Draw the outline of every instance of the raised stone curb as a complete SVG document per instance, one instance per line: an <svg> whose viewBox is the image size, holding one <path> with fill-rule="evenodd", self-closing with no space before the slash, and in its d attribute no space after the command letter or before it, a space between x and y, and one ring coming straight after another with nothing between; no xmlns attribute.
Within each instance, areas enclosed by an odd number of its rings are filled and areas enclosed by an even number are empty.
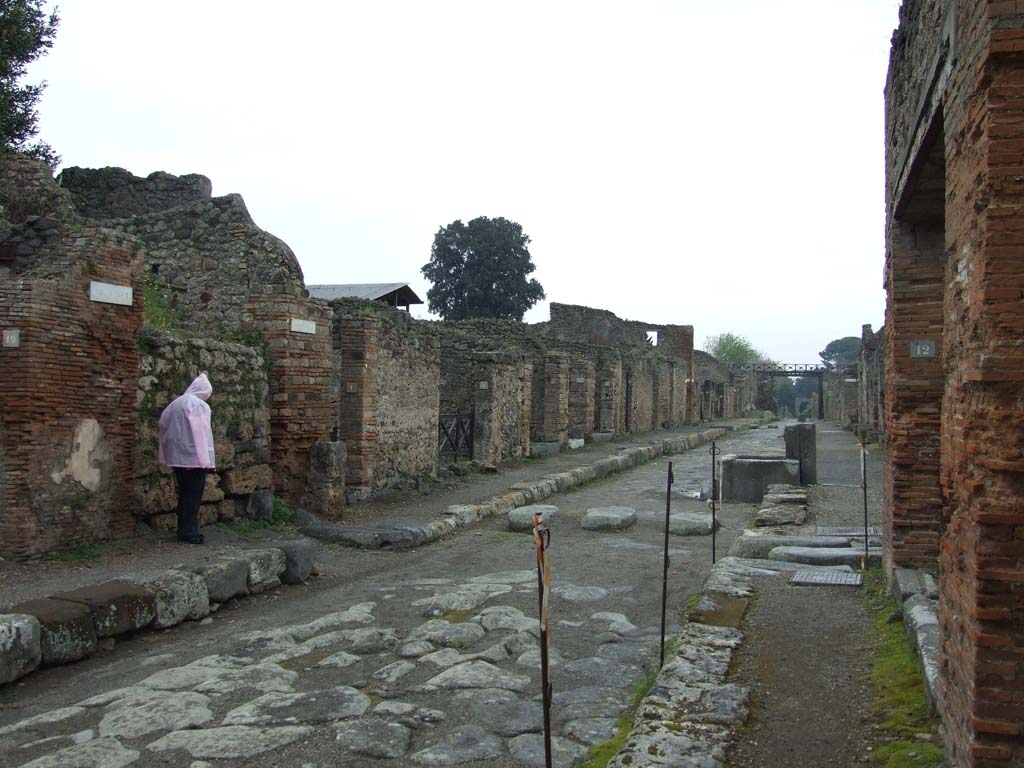
<svg viewBox="0 0 1024 768"><path fill-rule="evenodd" d="M36 669L41 662L42 654L40 621L33 616L25 614L0 614L0 684L12 681Z"/></svg>
<svg viewBox="0 0 1024 768"><path fill-rule="evenodd" d="M893 595L901 605L904 626L921 660L926 694L933 712L937 711L939 676L939 659L940 651L937 613L938 609L938 593L935 578L926 572L903 568L895 568L890 585Z"/></svg>
<svg viewBox="0 0 1024 768"><path fill-rule="evenodd" d="M258 547L236 550L215 563L171 569L151 576L123 578L21 603L0 614L0 684L12 682L40 667L74 662L96 652L99 639L148 629L165 629L189 619L201 619L211 612L211 604L275 588L282 583L301 583L309 576L314 564L316 543L303 538L278 543L262 543Z"/></svg>

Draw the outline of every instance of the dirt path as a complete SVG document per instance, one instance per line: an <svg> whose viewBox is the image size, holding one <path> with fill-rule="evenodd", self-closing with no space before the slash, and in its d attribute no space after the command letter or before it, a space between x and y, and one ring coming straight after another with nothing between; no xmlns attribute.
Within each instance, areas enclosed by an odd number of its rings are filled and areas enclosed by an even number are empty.
<svg viewBox="0 0 1024 768"><path fill-rule="evenodd" d="M757 579L755 599L742 624L745 639L730 675L730 681L750 687L752 699L751 719L738 736L728 764L734 768L756 768L861 766L870 763L871 724L866 710L874 694L863 678L872 668L868 618L861 589L846 587L790 587L787 576ZM819 484L810 493L812 526L858 526L863 524L863 497L860 488L860 452L851 435L820 423L817 431ZM869 525L880 526L880 457L868 454Z"/></svg>

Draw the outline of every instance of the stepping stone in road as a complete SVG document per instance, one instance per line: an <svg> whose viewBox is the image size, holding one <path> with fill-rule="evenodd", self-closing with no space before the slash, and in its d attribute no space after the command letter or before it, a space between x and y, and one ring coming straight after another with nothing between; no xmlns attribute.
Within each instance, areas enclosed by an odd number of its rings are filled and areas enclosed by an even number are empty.
<svg viewBox="0 0 1024 768"><path fill-rule="evenodd" d="M636 511L632 508L620 506L608 506L588 509L581 522L582 529L593 531L614 531L625 530L634 524L637 519Z"/></svg>
<svg viewBox="0 0 1024 768"><path fill-rule="evenodd" d="M710 535L712 531L712 517L710 513L680 512L669 516L669 533L678 536L697 536Z"/></svg>
<svg viewBox="0 0 1024 768"><path fill-rule="evenodd" d="M762 559L767 557L769 552L776 547L789 546L838 548L849 547L849 541L844 538L832 536L780 536L747 532L734 541L728 552L729 557Z"/></svg>
<svg viewBox="0 0 1024 768"><path fill-rule="evenodd" d="M558 513L558 507L553 505L530 505L512 509L508 514L508 530L516 532L533 532L533 518L535 514L540 516L541 523L549 524L554 516Z"/></svg>

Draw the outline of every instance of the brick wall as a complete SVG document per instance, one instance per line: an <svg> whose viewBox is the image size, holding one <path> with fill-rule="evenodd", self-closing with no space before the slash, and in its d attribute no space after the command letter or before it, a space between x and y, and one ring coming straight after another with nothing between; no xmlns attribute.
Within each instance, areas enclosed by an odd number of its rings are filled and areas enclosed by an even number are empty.
<svg viewBox="0 0 1024 768"><path fill-rule="evenodd" d="M886 325L886 429L915 425L926 449L924 463L911 465L907 448L885 436L895 455L887 460L887 495L893 495L891 525L898 525L905 480L921 479L917 501L939 509L936 537L940 588L941 690L939 700L949 766L987 768L1024 764L1024 512L1024 356L1019 349L1024 325L1024 277L1019 259L1024 243L1020 221L1024 135L1020 116L1024 111L1024 16L1017 3L958 3L949 10L934 3L907 1L901 12L901 27L894 39L887 93L889 240L887 275L890 308ZM928 359L920 370L904 357L905 326L916 303L918 320L930 332L941 331L941 360ZM929 168L937 166L945 183L940 196L929 195ZM899 562L901 537L896 530L890 561ZM941 217L927 217L937 207Z"/></svg>
<svg viewBox="0 0 1024 768"><path fill-rule="evenodd" d="M269 370L271 456L275 491L293 506L316 506L306 494L310 473L310 452L314 444L333 441L336 430L336 409L332 401L332 317L330 308L325 303L314 300L288 296L278 289L265 293L251 293L242 314L242 333L255 334L254 343L263 345ZM341 509L325 509L321 505L316 512L335 513ZM323 502L319 493L316 500Z"/></svg>
<svg viewBox="0 0 1024 768"><path fill-rule="evenodd" d="M135 528L130 508L136 389L139 364L136 336L142 324L142 261L140 244L118 232L95 227L62 226L59 222L39 220L17 229L9 240L19 255L13 262L0 262L0 329L20 331L19 347L0 347L0 366L4 381L0 393L0 557L26 557L77 544L129 535ZM98 281L132 289L130 306L90 301L90 282Z"/></svg>

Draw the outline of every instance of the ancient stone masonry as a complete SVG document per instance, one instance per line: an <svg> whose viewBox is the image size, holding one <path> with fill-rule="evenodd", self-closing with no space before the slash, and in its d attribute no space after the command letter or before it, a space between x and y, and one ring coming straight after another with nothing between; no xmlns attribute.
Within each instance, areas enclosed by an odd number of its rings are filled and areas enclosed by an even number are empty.
<svg viewBox="0 0 1024 768"><path fill-rule="evenodd" d="M211 404L217 468L208 478L200 514L201 525L242 517L254 518L269 517L272 510L271 429L266 362L261 351L242 345L196 339L183 339L167 333L144 331L140 339L141 357L138 384L138 403L134 455L134 484L132 512L155 530L174 531L177 494L172 471L157 464L157 423L163 408L183 391L200 371L206 371L213 385Z"/></svg>
<svg viewBox="0 0 1024 768"><path fill-rule="evenodd" d="M234 194L212 198L210 181L199 174L177 177L158 172L144 179L117 168L93 169L69 168L61 173L62 186L71 192L79 211L90 218L134 233L146 244L145 266L148 276L166 290L182 330L208 337L238 339L243 329L243 313L252 294L279 295L301 298L305 295L301 269L288 245L254 224L240 195Z"/></svg>
<svg viewBox="0 0 1024 768"><path fill-rule="evenodd" d="M4 204L12 226L0 238L0 328L3 332L0 361L3 378L0 399L0 557L26 557L78 543L121 536L134 530L130 507L136 388L139 358L135 337L142 324L142 256L140 243L122 232L30 215L19 221L11 212L31 210L9 194ZM62 195L47 187L41 171L30 190L33 200L62 201Z"/></svg>
<svg viewBox="0 0 1024 768"><path fill-rule="evenodd" d="M373 302L351 299L333 300L332 343L335 355L341 357L334 370L339 438L345 442L347 453L347 495L352 500L361 499L378 490L435 473L437 466L437 435L440 400L440 372L438 346L426 323L413 321L407 314Z"/></svg>
<svg viewBox="0 0 1024 768"><path fill-rule="evenodd" d="M729 369L710 354L700 350L694 350L694 377L697 393L697 419L703 420L739 417L744 409L743 404L748 377Z"/></svg>
<svg viewBox="0 0 1024 768"><path fill-rule="evenodd" d="M862 331L860 357L858 365L858 433L870 442L877 442L880 438L883 428L884 400L884 364L883 351L884 327L874 334L870 325L864 325Z"/></svg>
<svg viewBox="0 0 1024 768"><path fill-rule="evenodd" d="M825 397L825 417L846 429L852 430L857 429L859 421L859 379L856 368L850 368L831 372L826 376L824 389Z"/></svg>
<svg viewBox="0 0 1024 768"><path fill-rule="evenodd" d="M948 766L1024 766L1024 442L1024 355L1020 347L1024 326L1024 275L1020 256L1024 243L1020 212L1024 197L1024 12L1016 2L969 3L905 0L893 44L886 92L887 184L886 332L885 336L886 564L938 568L940 595L939 619L941 648L939 709L943 720Z"/></svg>

